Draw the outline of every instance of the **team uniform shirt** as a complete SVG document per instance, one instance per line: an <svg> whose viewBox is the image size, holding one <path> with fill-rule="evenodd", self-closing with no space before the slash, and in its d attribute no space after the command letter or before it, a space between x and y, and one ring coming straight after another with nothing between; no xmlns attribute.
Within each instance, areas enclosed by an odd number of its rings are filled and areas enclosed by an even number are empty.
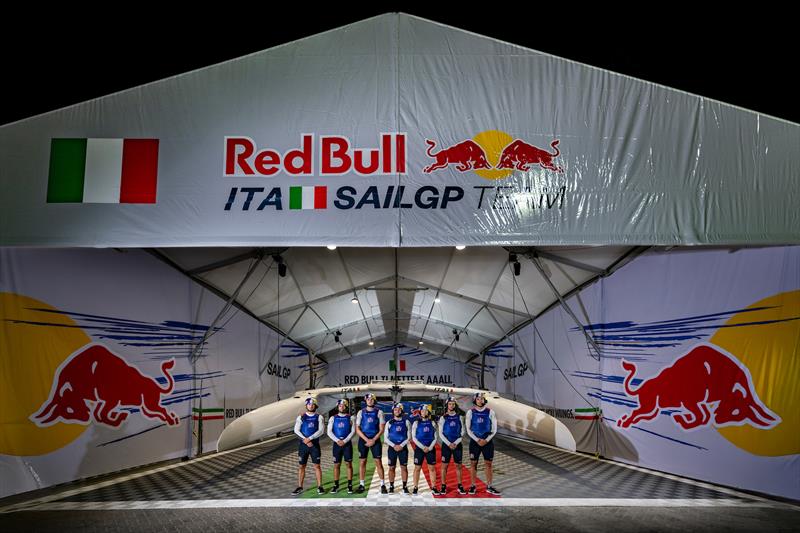
<svg viewBox="0 0 800 533"><path fill-rule="evenodd" d="M455 464L461 464L463 451L462 442L464 432L465 424L464 418L457 413L450 415L446 413L439 419L439 437L442 443L441 449L442 461L445 464L449 462L452 454ZM451 444L457 445L454 449L449 448Z"/></svg>
<svg viewBox="0 0 800 533"><path fill-rule="evenodd" d="M366 408L358 412L356 418L356 427L360 428L363 434L370 439L376 438L376 442L371 447L367 447L364 438L358 438L359 459L365 459L371 450L374 459L380 459L382 456L382 444L379 438L381 431L381 426L384 422L384 416L381 410L377 409L370 410Z"/></svg>
<svg viewBox="0 0 800 533"><path fill-rule="evenodd" d="M384 432L384 439L388 446L388 460L391 467L395 467L398 457L402 466L406 465L408 461L408 450L407 446L411 437L411 424L407 418L403 417L399 419L392 417L386 424ZM399 446L403 447L400 451L396 451L393 446Z"/></svg>
<svg viewBox="0 0 800 533"><path fill-rule="evenodd" d="M355 433L356 427L354 417L348 414L337 413L330 417L327 426L327 435L333 442L333 454L334 464L339 464L343 458L345 462L351 462L353 452L351 439ZM339 440L345 443L341 446L337 445Z"/></svg>
<svg viewBox="0 0 800 533"><path fill-rule="evenodd" d="M356 426L359 427L364 435L371 439L378 435L381 431L380 427L383 423L384 417L383 413L378 408L371 411L367 409L362 409L357 413L356 422Z"/></svg>
<svg viewBox="0 0 800 533"><path fill-rule="evenodd" d="M356 430L356 425L354 421L354 417L348 414L337 413L329 418L327 429L327 435L335 443L339 440L344 441L345 444L349 443L354 435Z"/></svg>
<svg viewBox="0 0 800 533"><path fill-rule="evenodd" d="M435 445L437 441L437 435L436 424L430 419L419 419L414 422L411 432L413 441L416 446L414 454L414 465L421 465L423 458L427 461L428 465L432 465L436 464L436 460ZM430 448L429 452L424 452L422 448Z"/></svg>
<svg viewBox="0 0 800 533"><path fill-rule="evenodd" d="M320 450L319 439L324 433L325 429L323 415L316 413L303 413L297 417L294 428L294 433L301 439L298 446L299 464L306 465L309 455L313 464L320 464ZM312 446L310 447L302 441L306 438L312 440Z"/></svg>
<svg viewBox="0 0 800 533"><path fill-rule="evenodd" d="M494 411L485 406L481 409L474 407L467 411L466 418L466 430L471 439L469 447L470 459L476 462L481 454L486 461L492 461L494 452L494 444L492 440L497 431L497 423ZM482 447L478 443L479 438L485 440L486 444Z"/></svg>

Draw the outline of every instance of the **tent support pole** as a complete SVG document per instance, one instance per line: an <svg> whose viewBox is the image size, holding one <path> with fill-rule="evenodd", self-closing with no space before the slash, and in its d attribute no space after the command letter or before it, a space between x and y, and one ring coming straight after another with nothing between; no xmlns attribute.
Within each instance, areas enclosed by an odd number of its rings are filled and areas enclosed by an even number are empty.
<svg viewBox="0 0 800 533"><path fill-rule="evenodd" d="M600 358L601 351L595 340L587 331L584 326L569 307L564 300L545 272L541 265L539 264L538 259L535 253L525 253L524 256L528 258L534 265L537 269L541 276L546 282L555 296L556 296L561 306L573 320L580 329L585 337L589 345L593 347L597 355L596 359Z"/></svg>

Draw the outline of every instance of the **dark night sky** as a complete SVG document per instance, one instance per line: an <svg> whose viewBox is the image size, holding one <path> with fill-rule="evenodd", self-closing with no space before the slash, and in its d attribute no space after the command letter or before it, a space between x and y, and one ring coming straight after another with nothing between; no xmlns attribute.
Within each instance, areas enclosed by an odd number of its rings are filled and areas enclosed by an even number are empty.
<svg viewBox="0 0 800 533"><path fill-rule="evenodd" d="M389 11L401 11L566 58L651 81L800 123L796 78L798 42L793 16L753 8L724 15L717 11L702 13L660 3L652 4L655 14L632 19L640 8L619 8L617 13L597 8L585 13L575 5L528 3L542 11L517 13L501 5L492 13L435 8L379 7L339 12L316 11L304 5L276 14L220 4L202 14L182 15L118 14L110 24L98 24L69 12L51 14L48 21L25 22L30 17L21 16L15 32L5 32L0 38L3 47L2 124L247 54Z"/></svg>

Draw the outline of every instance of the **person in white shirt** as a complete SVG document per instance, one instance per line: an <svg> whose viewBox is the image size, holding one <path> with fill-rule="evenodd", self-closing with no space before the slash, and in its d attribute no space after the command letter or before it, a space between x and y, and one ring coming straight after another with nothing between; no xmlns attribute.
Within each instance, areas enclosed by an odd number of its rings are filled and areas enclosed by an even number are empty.
<svg viewBox="0 0 800 533"><path fill-rule="evenodd" d="M464 417L459 414L456 399L452 396L447 399L446 405L447 409L438 422L439 428L439 437L441 441L441 458L443 466L441 493L446 494L447 490L446 483L448 470L451 456L455 465L457 476L457 489L458 493L463 495L467 493L462 484L462 460L463 450L462 441L464 433L465 425Z"/></svg>
<svg viewBox="0 0 800 533"><path fill-rule="evenodd" d="M477 464L480 456L483 455L485 463L487 490L489 494L500 495L499 491L492 486L493 477L492 464L494 452L494 444L492 440L497 431L497 422L495 413L486 406L488 400L483 392L479 392L474 395L473 403L475 407L466 412L466 429L471 441L469 447L471 466L471 485L469 491L471 495L476 493L475 481L477 477Z"/></svg>
<svg viewBox="0 0 800 533"><path fill-rule="evenodd" d="M355 433L356 428L354 417L348 413L349 403L347 399L341 398L337 403L337 413L329 418L327 429L327 435L333 442L334 484L331 492L336 494L339 490L340 468L342 461L346 462L347 466L348 493L352 495L353 491L352 481L353 477L352 455L353 456L352 438Z"/></svg>
<svg viewBox="0 0 800 533"><path fill-rule="evenodd" d="M410 494L407 487L408 475L407 463L408 461L408 450L407 446L411 438L411 425L408 419L404 415L404 409L403 404L398 402L394 404L392 411L393 413L393 418L389 420L385 427L384 436L384 440L388 447L389 477L389 493L394 493L394 485L396 464L399 459L401 469L402 489L404 494Z"/></svg>
<svg viewBox="0 0 800 533"><path fill-rule="evenodd" d="M423 405L420 410L420 418L413 423L411 430L412 439L416 447L414 453L414 461L415 467L413 477L413 494L417 494L420 471L423 460L427 463L432 486L431 489L433 495L439 495L437 488L437 478L435 470L436 460L436 453L435 448L437 440L436 424L432 421L430 417L432 409L430 405Z"/></svg>
<svg viewBox="0 0 800 533"><path fill-rule="evenodd" d="M324 433L325 429L323 416L315 411L318 406L316 398L310 397L305 401L306 411L297 417L294 428L294 432L300 439L298 447L299 462L298 479L298 486L291 494L297 496L302 494L307 461L310 455L314 467L318 490L318 494L324 494L325 490L322 485L320 464L321 454L319 439Z"/></svg>
<svg viewBox="0 0 800 533"><path fill-rule="evenodd" d="M357 492L362 494L365 490L365 477L367 457L371 450L376 470L381 479L381 493L386 494L385 480L382 462L382 446L381 437L384 430L384 415L376 406L377 400L375 394L369 393L365 395L366 407L358 412L356 418L356 431L359 437L358 445L359 453L359 471L360 481Z"/></svg>

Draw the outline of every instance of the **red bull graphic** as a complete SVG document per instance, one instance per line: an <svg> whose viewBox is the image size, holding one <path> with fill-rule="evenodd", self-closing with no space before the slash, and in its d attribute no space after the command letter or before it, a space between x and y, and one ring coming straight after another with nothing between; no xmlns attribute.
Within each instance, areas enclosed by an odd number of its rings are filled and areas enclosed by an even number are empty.
<svg viewBox="0 0 800 533"><path fill-rule="evenodd" d="M770 429L781 423L781 418L766 407L757 396L749 370L733 356L716 346L709 344L700 344L676 360L657 375L641 383L635 390L630 386L637 369L635 364L622 360L622 366L629 373L623 382L627 395L638 397L639 406L630 413L619 418L617 425L625 429L636 423L654 419L662 409L676 409L684 411L671 413L673 420L686 431L712 424L717 427L749 425L761 429Z"/></svg>
<svg viewBox="0 0 800 533"><path fill-rule="evenodd" d="M92 417L98 423L117 428L130 414L121 409L130 408L139 409L144 416L159 419L170 425L178 425L180 421L176 414L165 409L161 404L161 396L171 393L174 387L174 380L168 371L174 367L174 359L161 363L161 370L167 381L167 385L162 387L155 379L147 376L100 344L90 344L80 349L62 363L57 369L49 397L38 412L29 417L37 426L44 427L60 422L87 425Z"/></svg>
<svg viewBox="0 0 800 533"><path fill-rule="evenodd" d="M543 168L557 172L563 173L563 169L553 163L553 158L560 156L560 151L557 147L560 141L557 139L551 142L550 146L556 151L551 153L518 139L507 146L502 153L497 168L500 169L513 169L521 171L528 171L530 165L539 165Z"/></svg>
<svg viewBox="0 0 800 533"><path fill-rule="evenodd" d="M479 134L473 139L468 139L433 153L436 141L425 139L428 146L426 153L436 161L422 170L425 174L454 165L458 172L475 171L482 177L489 179L497 179L509 175L512 170L527 171L535 164L544 169L563 173L562 167L556 165L553 160L560 156L559 139L552 140L550 146L554 151L550 152L504 133L493 130Z"/></svg>
<svg viewBox="0 0 800 533"><path fill-rule="evenodd" d="M460 142L450 147L442 149L435 154L431 152L436 146L435 141L425 139L428 147L426 152L428 156L436 159L435 163L424 168L423 172L427 173L444 168L450 165L455 165L458 171L463 172L470 170L485 169L492 168L488 162L483 148L477 143L470 139Z"/></svg>

